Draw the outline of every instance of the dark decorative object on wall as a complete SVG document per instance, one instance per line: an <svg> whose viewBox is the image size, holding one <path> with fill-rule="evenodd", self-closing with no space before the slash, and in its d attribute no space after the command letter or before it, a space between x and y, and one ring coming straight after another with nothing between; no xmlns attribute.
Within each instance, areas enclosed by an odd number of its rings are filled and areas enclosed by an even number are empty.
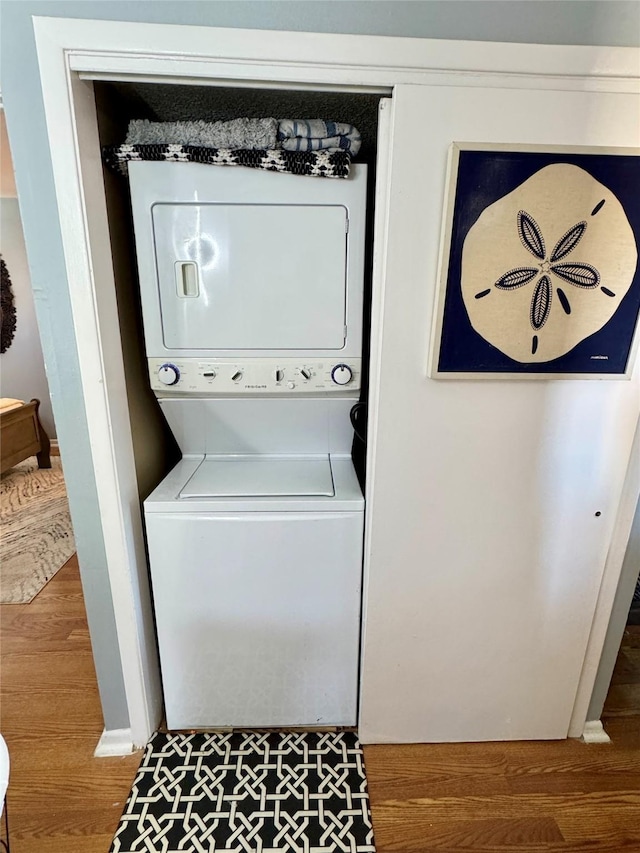
<svg viewBox="0 0 640 853"><path fill-rule="evenodd" d="M10 346L13 340L16 329L16 313L10 276L4 260L0 256L0 353L4 353Z"/></svg>
<svg viewBox="0 0 640 853"><path fill-rule="evenodd" d="M543 148L534 146L453 145L445 238L430 368L432 377L492 378L513 376L535 378L631 375L634 339L640 305L640 275L638 271L638 243L640 232L640 158L636 149Z"/></svg>

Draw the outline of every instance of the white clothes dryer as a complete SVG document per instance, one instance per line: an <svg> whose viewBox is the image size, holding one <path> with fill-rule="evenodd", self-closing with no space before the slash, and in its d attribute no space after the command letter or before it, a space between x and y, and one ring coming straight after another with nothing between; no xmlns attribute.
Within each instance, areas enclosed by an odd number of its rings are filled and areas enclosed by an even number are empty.
<svg viewBox="0 0 640 853"><path fill-rule="evenodd" d="M238 167L216 167L192 163L130 162L129 169L145 341L151 386L156 393L187 394L269 394L290 395L351 392L359 390L361 369L364 252L367 166L354 164L347 180L281 174Z"/></svg>

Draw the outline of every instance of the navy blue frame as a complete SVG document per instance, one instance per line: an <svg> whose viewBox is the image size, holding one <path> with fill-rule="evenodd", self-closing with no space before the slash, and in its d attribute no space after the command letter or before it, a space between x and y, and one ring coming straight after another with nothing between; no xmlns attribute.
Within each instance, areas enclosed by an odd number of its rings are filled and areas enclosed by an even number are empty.
<svg viewBox="0 0 640 853"><path fill-rule="evenodd" d="M612 191L622 205L636 237L636 246L640 241L640 157L626 154L598 153L486 150L466 150L461 146L458 157L455 194L440 346L437 355L437 369L440 374L471 373L578 374L619 375L627 372L635 328L640 310L640 270L637 264L632 285L613 316L603 328L581 342L568 353L549 362L525 364L510 358L480 336L472 327L463 301L461 287L461 269L462 249L465 237L484 209L509 193L546 165L564 163L579 166Z"/></svg>

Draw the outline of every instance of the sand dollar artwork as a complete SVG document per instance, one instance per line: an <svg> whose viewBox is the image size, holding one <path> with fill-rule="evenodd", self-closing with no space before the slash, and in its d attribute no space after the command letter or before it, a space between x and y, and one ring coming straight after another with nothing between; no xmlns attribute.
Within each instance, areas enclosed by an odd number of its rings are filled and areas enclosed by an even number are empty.
<svg viewBox="0 0 640 853"><path fill-rule="evenodd" d="M515 189L485 209L469 231L463 244L461 281L463 300L473 328L487 341L511 358L521 363L546 362L563 356L586 338L603 328L613 315L633 282L638 255L633 231L622 206L614 194L583 169L574 165L559 163L544 167Z"/></svg>

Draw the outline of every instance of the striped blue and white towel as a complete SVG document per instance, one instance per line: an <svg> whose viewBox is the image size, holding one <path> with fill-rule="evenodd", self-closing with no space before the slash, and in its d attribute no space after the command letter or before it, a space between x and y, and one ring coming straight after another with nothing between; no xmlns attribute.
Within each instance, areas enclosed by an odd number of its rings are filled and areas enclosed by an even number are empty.
<svg viewBox="0 0 640 853"><path fill-rule="evenodd" d="M303 120L284 119L279 121L278 130L278 141L286 151L344 150L355 156L359 151L361 140L359 131L353 126L349 124L317 119Z"/></svg>

